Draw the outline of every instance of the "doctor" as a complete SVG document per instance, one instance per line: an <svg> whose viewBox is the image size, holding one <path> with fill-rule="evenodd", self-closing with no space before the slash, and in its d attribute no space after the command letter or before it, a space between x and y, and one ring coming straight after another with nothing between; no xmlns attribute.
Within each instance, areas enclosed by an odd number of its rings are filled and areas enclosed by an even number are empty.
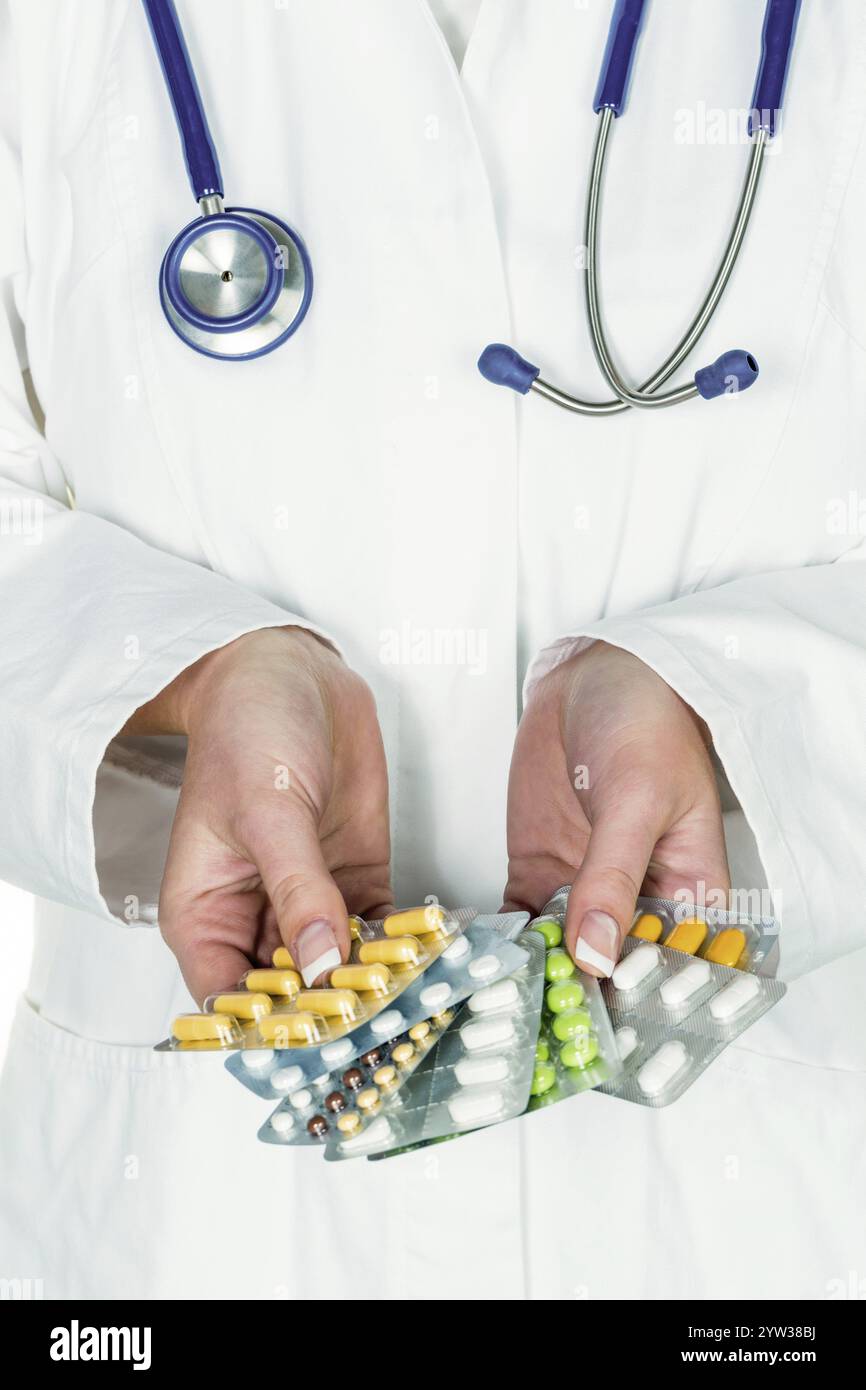
<svg viewBox="0 0 866 1390"><path fill-rule="evenodd" d="M866 1139L862 826L866 683L866 311L860 250L866 203L866 14L856 0L804 0L781 130L768 161L749 240L709 335L709 357L740 341L762 362L759 383L739 397L586 420L494 389L473 366L488 340L513 341L583 395L599 380L582 312L582 175L597 127L591 100L610 17L609 0L207 0L178 3L234 206L283 209L313 254L317 284L304 323L277 351L237 364L192 352L165 323L156 278L189 193L144 10L138 0L5 0L0 8L2 363L2 808L0 874L39 895L33 976L16 1018L0 1096L0 1276L40 1278L51 1297L731 1298L864 1296L866 1277L859 1164ZM569 943L598 974L610 971L638 891L766 890L782 920L781 975L793 982L784 1004L731 1048L675 1107L654 1113L596 1095L393 1163L324 1166L317 1155L256 1145L262 1103L227 1078L218 1058L153 1053L172 1015L289 939L312 978L346 947L345 912L439 898L494 909L502 898L532 907L573 878ZM618 124L605 189L603 304L628 379L643 382L683 329L720 254L745 167L739 112L748 104L765 6L756 0L711 7L669 0L651 6L627 119ZM46 418L39 433L19 370L26 362Z"/></svg>

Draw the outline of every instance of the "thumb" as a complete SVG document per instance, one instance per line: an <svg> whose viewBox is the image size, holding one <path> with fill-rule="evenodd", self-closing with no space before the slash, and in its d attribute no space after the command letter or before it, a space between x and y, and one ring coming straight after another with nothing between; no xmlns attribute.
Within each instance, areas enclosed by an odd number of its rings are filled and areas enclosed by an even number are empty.
<svg viewBox="0 0 866 1390"><path fill-rule="evenodd" d="M325 980L332 970L348 958L350 946L348 915L342 895L330 874L322 854L317 826L305 810L298 808L269 828L266 841L250 847L275 913L281 937L297 966L306 987Z"/></svg>
<svg viewBox="0 0 866 1390"><path fill-rule="evenodd" d="M633 804L627 808L619 806L606 811L593 824L587 851L569 896L566 923L566 941L576 963L591 974L609 978L618 959L623 939L630 927L636 903L660 830L646 810Z"/></svg>

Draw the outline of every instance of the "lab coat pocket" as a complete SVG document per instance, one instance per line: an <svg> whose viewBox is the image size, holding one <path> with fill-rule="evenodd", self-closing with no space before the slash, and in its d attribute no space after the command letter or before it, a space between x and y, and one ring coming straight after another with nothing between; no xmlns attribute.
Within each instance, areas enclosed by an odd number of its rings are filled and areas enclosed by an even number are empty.
<svg viewBox="0 0 866 1390"><path fill-rule="evenodd" d="M257 1298L354 1297L360 1285L373 1297L397 1297L403 1267L398 1249L405 1224L400 1173L378 1175L369 1164L325 1165L313 1150L287 1152L256 1143L256 1131L268 1113L262 1102L226 1074L221 1055L183 1057L142 1046L107 1044L78 1036L50 1023L22 1000L16 1014L0 1090L0 1278L35 1279L44 1298Z"/></svg>

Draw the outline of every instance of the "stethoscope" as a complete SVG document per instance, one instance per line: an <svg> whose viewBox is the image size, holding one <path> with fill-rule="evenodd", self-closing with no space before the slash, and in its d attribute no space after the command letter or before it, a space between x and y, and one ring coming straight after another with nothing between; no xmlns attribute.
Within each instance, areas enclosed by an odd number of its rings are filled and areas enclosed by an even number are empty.
<svg viewBox="0 0 866 1390"><path fill-rule="evenodd" d="M279 217L249 208L224 208L221 170L173 0L143 0L176 118L191 186L202 215L178 232L165 254L159 275L160 298L168 322L181 339L200 352L220 359L247 360L270 352L296 332L308 311L313 289L312 266L301 237Z"/></svg>
<svg viewBox="0 0 866 1390"><path fill-rule="evenodd" d="M247 208L224 208L221 172L193 70L173 0L143 0L176 118L191 186L202 214L175 236L164 256L159 277L161 303L169 323L179 337L202 354L230 360L246 360L270 352L298 329L309 307L313 286L311 261L299 234L276 216ZM700 396L706 399L748 388L757 378L759 368L751 353L734 349L696 373L692 382L664 393L658 392L701 339L721 300L739 254L753 210L766 149L777 128L801 0L768 0L762 34L761 55L749 124L751 147L747 174L724 255L698 313L675 350L639 389L627 385L608 344L600 307L598 237L603 176L612 122L623 110L647 0L616 0L593 107L600 119L592 157L586 211L586 302L592 342L599 367L616 399L600 403L584 401L559 390L541 377L540 370L506 344L491 344L482 352L478 368L488 380L526 394L531 390L569 410L588 415L612 415L632 407L670 406Z"/></svg>
<svg viewBox="0 0 866 1390"><path fill-rule="evenodd" d="M746 176L724 254L698 313L678 345L652 376L637 388L629 386L618 366L605 331L599 295L599 227L603 176L613 122L624 110L635 52L646 9L646 0L617 0L592 108L600 117L592 156L585 214L585 298L592 345L600 371L615 398L604 402L583 401L555 387L541 377L540 369L505 344L490 344L477 363L483 376L495 384L507 386L524 395L533 391L569 411L585 415L613 415L633 407L651 408L675 405L698 396L707 399L748 389L758 377L758 364L751 353L737 349L726 352L713 363L697 371L689 383L660 394L659 388L670 378L701 339L719 305L740 252L754 206L767 146L776 133L796 29L801 0L768 0L763 25L760 60L749 120L750 152Z"/></svg>

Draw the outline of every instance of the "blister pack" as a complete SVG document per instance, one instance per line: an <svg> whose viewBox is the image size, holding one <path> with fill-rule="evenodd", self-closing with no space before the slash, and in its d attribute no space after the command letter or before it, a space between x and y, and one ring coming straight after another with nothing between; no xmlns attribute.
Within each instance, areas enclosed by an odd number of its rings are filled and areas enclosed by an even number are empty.
<svg viewBox="0 0 866 1390"><path fill-rule="evenodd" d="M656 944L660 943L688 954L696 954L712 962L759 974L773 974L776 962L780 924L771 916L750 916L746 913L712 908L700 908L691 903L640 896L629 935ZM541 913L564 914L571 888L566 886L556 892Z"/></svg>
<svg viewBox="0 0 866 1390"><path fill-rule="evenodd" d="M540 1027L528 1110L538 1109L613 1080L622 1069L611 1023L598 980L578 970L564 946L564 917L563 913L547 912L530 924L531 929L542 935L546 947L544 1005Z"/></svg>
<svg viewBox="0 0 866 1390"><path fill-rule="evenodd" d="M615 1031L615 1038L623 1069L622 1077L601 1089L615 1096L645 1105L662 1107L680 1098L719 1053L780 1000L786 991L783 982L722 964L703 955L685 959L683 951L630 935L624 943L622 955L610 979L601 985Z"/></svg>
<svg viewBox="0 0 866 1390"><path fill-rule="evenodd" d="M401 1089L415 1072L454 1019L454 1010L446 1010L443 1014L416 1024L405 1034L358 1057L344 1070L325 1075L305 1084L302 1075L283 1101L258 1131L258 1138L265 1143L287 1145L320 1145L334 1133L347 1139L360 1131L365 1123L391 1105ZM284 1079L290 1071L300 1073L300 1068L289 1068L278 1073Z"/></svg>
<svg viewBox="0 0 866 1390"><path fill-rule="evenodd" d="M449 911L437 903L392 914L385 921L368 923L357 917L350 917L351 947L349 960L330 971L328 988L307 988L286 946L275 950L271 967L250 969L237 985L207 999L203 1013L182 1014L173 1021L171 1037L158 1045L157 1050L229 1050L245 1048L314 1048L346 1036L384 1012L394 1012L395 1001L433 964L477 913L471 907ZM402 1019L396 1027L382 1026L382 1036L401 1031L406 1025Z"/></svg>
<svg viewBox="0 0 866 1390"><path fill-rule="evenodd" d="M416 976L399 999L399 1004L385 1009L344 1036L307 1048L290 1047L250 1048L230 1053L225 1068L248 1088L265 1099L275 1102L295 1088L295 1079L300 1076L299 1085L346 1066L356 1058L393 1040L432 1015L453 1008L485 982L495 981L517 970L526 960L525 952L511 939L528 921L528 913L479 915L472 913L472 923L460 934L454 937L420 977Z"/></svg>
<svg viewBox="0 0 866 1390"><path fill-rule="evenodd" d="M529 930L518 939L530 957L524 966L509 977L483 987L470 996L433 1053L386 1111L372 1118L350 1137L335 1136L327 1143L325 1160L338 1161L379 1151L497 1124L524 1112L532 1079L535 1047L543 999L545 950L543 938Z"/></svg>

